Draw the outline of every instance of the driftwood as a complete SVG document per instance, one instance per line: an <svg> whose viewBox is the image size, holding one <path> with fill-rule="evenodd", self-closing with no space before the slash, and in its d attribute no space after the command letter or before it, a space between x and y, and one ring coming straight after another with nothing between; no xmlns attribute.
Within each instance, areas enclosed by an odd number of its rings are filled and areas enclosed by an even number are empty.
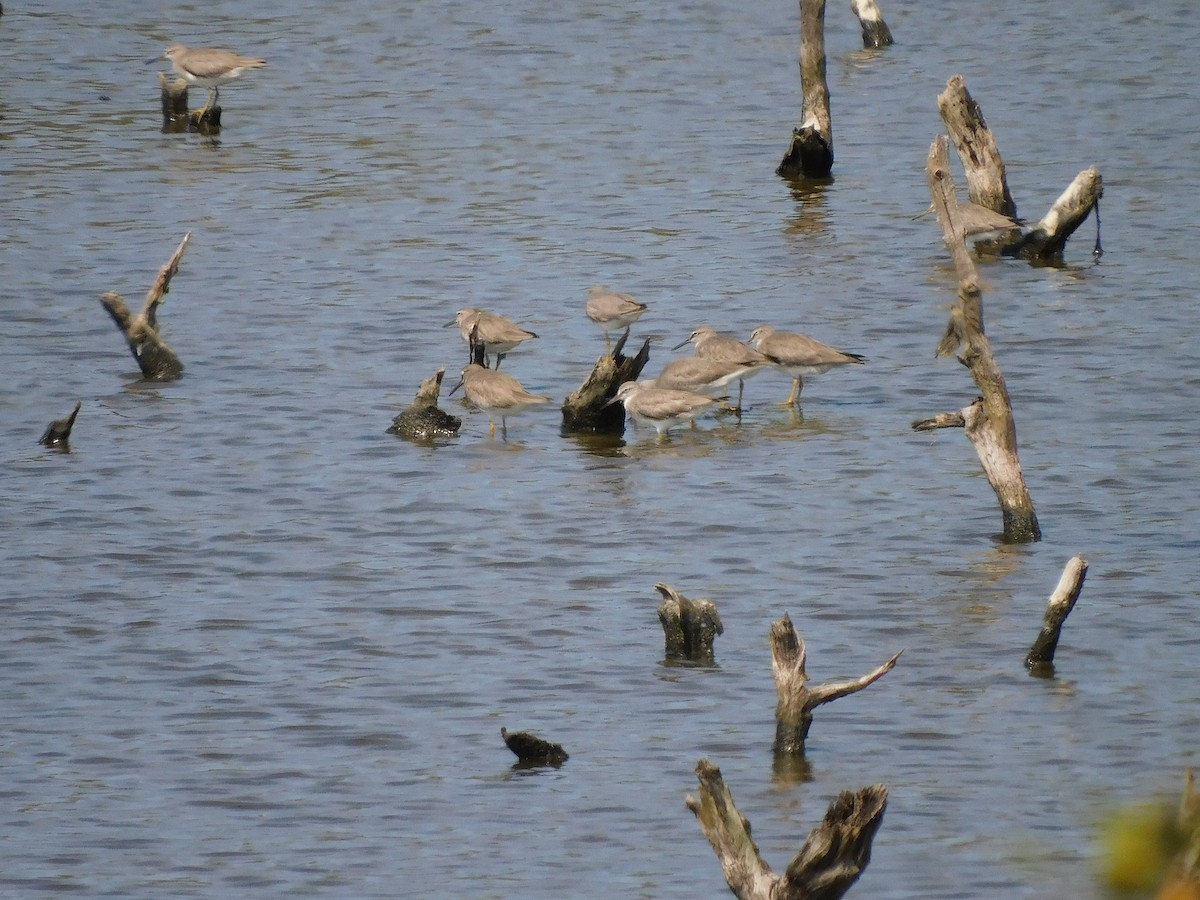
<svg viewBox="0 0 1200 900"><path fill-rule="evenodd" d="M412 404L405 410L395 417L391 426L387 431L408 439L418 441L428 441L438 437L447 437L457 434L461 426L461 418L453 415L441 409L437 406L445 370L441 368L434 375L422 382Z"/></svg>
<svg viewBox="0 0 1200 900"><path fill-rule="evenodd" d="M1068 561L1057 586L1047 603L1042 628L1026 657L1026 666L1035 674L1052 674L1054 657L1063 624L1075 605L1081 591L1088 568L1087 562L1077 554Z"/></svg>
<svg viewBox="0 0 1200 900"><path fill-rule="evenodd" d="M558 767L570 757L561 745L546 741L528 732L509 733L505 727L501 727L501 734L506 745L518 758L518 766L550 765Z"/></svg>
<svg viewBox="0 0 1200 900"><path fill-rule="evenodd" d="M961 75L954 75L947 83L946 89L938 98L939 111L953 141L965 171L969 202L1014 219L1018 216L1016 206L1007 183L1005 168L993 135L985 122L979 107L968 91ZM1102 195L1102 180L1098 169L1091 167L1079 173L1038 224L1024 234L1013 232L986 242L986 250L1004 255L1044 261L1060 258L1069 238L1094 210L1097 217L1097 238L1093 253L1098 256L1101 252L1099 233L1099 201Z"/></svg>
<svg viewBox="0 0 1200 900"><path fill-rule="evenodd" d="M872 672L853 681L824 683L815 687L809 687L806 671L806 649L803 639L796 631L786 612L781 619L772 623L770 636L774 675L778 698L776 710L776 735L773 749L776 754L802 754L807 736L813 720L812 710L821 705L862 690L892 670L903 651L897 652L892 658Z"/></svg>
<svg viewBox="0 0 1200 900"><path fill-rule="evenodd" d="M1005 382L983 327L982 294L974 261L966 248L953 179L950 172L947 139L940 135L931 145L926 171L934 206L946 245L954 260L958 285L958 298L952 309L950 321L937 350L938 355L949 355L963 347L958 360L968 367L982 395L969 406L955 413L944 413L912 423L912 429L920 431L949 427L963 427L975 448L1001 507L1004 539L1013 542L1040 541L1041 531L1019 462L1015 422Z"/></svg>
<svg viewBox="0 0 1200 900"><path fill-rule="evenodd" d="M170 280L178 270L182 255L190 239L189 231L183 238L170 259L161 267L154 283L148 292L143 310L139 315L131 314L122 297L114 291L101 295L101 302L125 336L131 351L147 380L168 381L181 377L183 366L177 355L162 339L159 333L156 315L157 307L165 302L164 297L168 293Z"/></svg>
<svg viewBox="0 0 1200 900"><path fill-rule="evenodd" d="M664 583L657 583L653 586L662 595L663 600L658 609L658 615L665 634L665 655L668 660L683 660L712 664L714 660L713 644L716 636L723 633L723 626L713 601L706 599L690 599Z"/></svg>
<svg viewBox="0 0 1200 900"><path fill-rule="evenodd" d="M833 163L833 143L829 92L826 74L826 58L824 44L825 0L800 0L801 24L801 45L800 64L803 98L802 121L800 127L794 128L788 149L775 174L788 178L829 178Z"/></svg>
<svg viewBox="0 0 1200 900"><path fill-rule="evenodd" d="M750 824L737 809L718 768L702 758L696 766L700 798L686 797L686 805L695 815L721 863L729 888L741 900L836 900L845 894L869 864L872 843L886 809L888 788L881 784L865 787L856 792L844 791L830 805L822 823L812 831L783 874L776 876L762 858L752 837Z"/></svg>
<svg viewBox="0 0 1200 900"><path fill-rule="evenodd" d="M628 335L627 331L611 350L598 359L592 372L584 383L567 397L562 408L564 433L594 432L620 435L624 433L625 411L622 405L610 403L614 398L621 384L637 379L649 359L649 340L647 339L634 357L624 357L623 352Z"/></svg>
<svg viewBox="0 0 1200 900"><path fill-rule="evenodd" d="M892 45L894 41L889 28L883 19L881 10L875 0L851 0L851 6L860 23L864 49L875 49Z"/></svg>
<svg viewBox="0 0 1200 900"><path fill-rule="evenodd" d="M53 421L48 427L39 440L40 444L49 447L55 447L65 450L69 450L69 439L75 421L81 406L81 401L77 401L71 413L66 418Z"/></svg>

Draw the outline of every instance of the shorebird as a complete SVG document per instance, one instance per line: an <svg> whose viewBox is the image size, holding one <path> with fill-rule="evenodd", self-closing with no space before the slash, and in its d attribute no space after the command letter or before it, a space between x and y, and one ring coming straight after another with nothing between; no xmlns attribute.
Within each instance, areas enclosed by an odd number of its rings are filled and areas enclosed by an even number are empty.
<svg viewBox="0 0 1200 900"><path fill-rule="evenodd" d="M690 342L694 345L694 356L710 360L731 363L738 363L748 367L745 373L739 376L739 396L735 410L741 411L744 391L744 379L758 372L767 362L766 358L754 348L735 338L720 334L711 326L703 325L698 327L683 341L671 349L679 349Z"/></svg>
<svg viewBox="0 0 1200 900"><path fill-rule="evenodd" d="M208 98L200 113L201 118L215 105L219 96L219 85L237 79L246 69L266 67L266 60L238 55L228 50L209 48L189 48L181 44L173 44L165 49L161 57L156 57L149 62L162 58L170 60L174 71L188 82L209 89Z"/></svg>
<svg viewBox="0 0 1200 900"><path fill-rule="evenodd" d="M514 378L505 373L501 373L472 362L463 369L460 382L448 394L452 395L462 386L466 400L488 415L490 423L490 437L495 435L495 418L500 418L502 427L502 437L506 438L506 418L524 411L529 408L550 401L549 397L532 394Z"/></svg>
<svg viewBox="0 0 1200 900"><path fill-rule="evenodd" d="M483 345L485 355L490 352L495 354L497 370L506 353L528 339L538 338L537 334L522 328L506 317L477 308L465 308L458 311L454 320L446 323L446 327L458 325L462 338L470 346Z"/></svg>
<svg viewBox="0 0 1200 900"><path fill-rule="evenodd" d="M412 404L405 410L395 417L388 431L410 439L425 440L435 437L456 435L461 425L461 418L453 415L441 409L437 405L445 369L441 368L434 375L422 382Z"/></svg>
<svg viewBox="0 0 1200 900"><path fill-rule="evenodd" d="M684 390L702 394L719 399L726 396L726 386L734 380L741 380L766 362L728 362L692 356L670 361L655 380L655 386L666 389Z"/></svg>
<svg viewBox="0 0 1200 900"><path fill-rule="evenodd" d="M864 364L865 356L841 351L805 335L777 330L770 326L762 325L751 334L750 343L774 365L792 375L794 379L791 393L788 399L782 406L795 406L802 387L803 376L821 374L836 366L852 364Z"/></svg>
<svg viewBox="0 0 1200 900"><path fill-rule="evenodd" d="M622 402L626 412L636 423L641 422L654 425L660 439L664 438L672 426L689 421L717 401L712 398L689 391L657 387L653 381L627 381L619 387L615 397L605 405Z"/></svg>
<svg viewBox="0 0 1200 900"><path fill-rule="evenodd" d="M611 291L603 285L596 285L590 288L586 308L587 317L604 331L607 348L610 344L609 331L624 329L628 332L631 325L647 311L648 307L630 295Z"/></svg>

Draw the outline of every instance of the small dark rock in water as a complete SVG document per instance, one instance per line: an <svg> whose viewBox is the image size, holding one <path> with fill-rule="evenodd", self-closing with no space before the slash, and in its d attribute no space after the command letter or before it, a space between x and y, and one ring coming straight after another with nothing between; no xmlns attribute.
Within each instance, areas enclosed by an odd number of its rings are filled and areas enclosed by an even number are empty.
<svg viewBox="0 0 1200 900"><path fill-rule="evenodd" d="M81 402L77 402L73 410L68 417L51 423L38 442L48 447L56 447L67 448L71 431L77 415L81 407Z"/></svg>
<svg viewBox="0 0 1200 900"><path fill-rule="evenodd" d="M388 432L413 440L426 440L437 437L444 437L456 435L461 427L461 418L450 414L438 408L437 404L445 368L438 370L434 375L422 382L413 402L405 411L396 416Z"/></svg>
<svg viewBox="0 0 1200 900"><path fill-rule="evenodd" d="M508 733L505 727L501 727L501 734L507 746L517 757L520 765L546 765L559 766L569 758L569 754L558 744L547 742L528 732Z"/></svg>

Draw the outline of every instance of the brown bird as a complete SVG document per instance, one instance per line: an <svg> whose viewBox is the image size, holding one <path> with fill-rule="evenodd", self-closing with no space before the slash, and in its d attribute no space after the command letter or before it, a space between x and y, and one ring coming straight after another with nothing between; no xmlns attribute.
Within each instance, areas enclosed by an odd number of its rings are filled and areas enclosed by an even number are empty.
<svg viewBox="0 0 1200 900"><path fill-rule="evenodd" d="M609 345L609 334L611 330L629 329L631 325L647 311L648 306L630 295L611 291L603 285L595 285L589 289L586 311L587 317L605 332L606 347Z"/></svg>
<svg viewBox="0 0 1200 900"><path fill-rule="evenodd" d="M448 394L453 395L460 387L464 389L464 395L469 402L488 415L490 423L490 436L494 436L494 419L500 417L502 426L502 437L506 438L506 417L521 413L531 407L549 402L549 397L532 394L514 378L507 374L492 370L473 362L463 369L460 382Z"/></svg>
<svg viewBox="0 0 1200 900"><path fill-rule="evenodd" d="M266 60L242 56L227 50L210 48L189 48L181 44L173 44L165 49L161 57L170 60L174 71L188 82L209 89L208 98L200 113L201 117L216 104L219 94L219 85L237 79L246 69L265 67Z"/></svg>
<svg viewBox="0 0 1200 900"><path fill-rule="evenodd" d="M478 344L483 346L485 355L490 352L496 355L496 369L509 351L525 341L538 337L537 334L519 326L506 317L477 308L465 308L458 311L455 318L444 326L458 325L463 340L473 347Z"/></svg>
<svg viewBox="0 0 1200 900"><path fill-rule="evenodd" d="M777 330L770 326L763 324L752 333L750 343L775 366L791 374L794 379L791 394L783 406L794 406L802 389L802 376L820 374L836 366L851 364L862 364L867 360L861 355L841 351L805 335Z"/></svg>
<svg viewBox="0 0 1200 900"><path fill-rule="evenodd" d="M654 425L660 439L668 436L669 429L674 425L689 421L716 402L713 398L689 391L657 387L652 380L639 381L628 381L620 385L615 396L607 405L618 402L623 403L626 412L636 423L641 422Z"/></svg>
<svg viewBox="0 0 1200 900"><path fill-rule="evenodd" d="M696 328L689 337L671 349L678 349L690 342L694 345L694 354L699 358L729 363L738 363L748 367L746 372L739 378L739 396L735 410L741 411L744 392L744 379L758 372L767 362L766 358L752 347L735 338L718 333L712 326L703 325Z"/></svg>

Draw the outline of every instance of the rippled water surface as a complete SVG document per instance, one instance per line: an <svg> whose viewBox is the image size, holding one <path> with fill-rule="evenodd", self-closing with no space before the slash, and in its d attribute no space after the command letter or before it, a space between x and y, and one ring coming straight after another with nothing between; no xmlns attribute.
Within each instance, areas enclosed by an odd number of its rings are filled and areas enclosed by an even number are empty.
<svg viewBox="0 0 1200 900"><path fill-rule="evenodd" d="M1114 803L1178 788L1200 732L1197 399L1194 51L1176 27L1191 7L1155 14L1100 0L984 10L980 3L884 3L897 46L867 53L843 3L826 13L836 157L834 183L802 191L772 175L800 113L796 3L360 3L6 5L0 24L0 302L5 320L0 401L3 499L0 664L0 893L138 896L725 897L721 869L684 802L701 756L718 763L767 860L781 869L839 790L884 781L891 801L858 895L883 898L1088 896L1097 893L1094 823ZM932 358L953 296L953 273L927 206L924 155L940 126L935 96L961 72L997 136L1020 213L1036 220L1077 172L1094 163L1105 177L1103 259L1093 262L1091 221L1070 242L1062 268L983 262L987 325L1015 403L1023 464L1046 538L1034 546L1001 545L997 504L962 433L913 434L911 420L968 404L976 389L957 362ZM708 419L660 444L644 429L614 446L562 436L557 402L583 380L604 344L581 311L595 281L635 293L651 306L635 335L653 337L652 372L700 322L744 336L765 321L868 355L870 364L808 383L801 419L779 408L788 380L770 373L749 381L744 419ZM424 377L446 365L450 384L467 353L448 321L467 304L507 313L541 335L503 367L555 403L510 421L508 440L488 439L486 418L442 397L465 421L459 437L422 447L384 433ZM775 768L768 627L786 610L807 640L814 679L857 677L904 647L898 668L869 690L819 710L801 771ZM225 127L217 140L159 132L156 68L142 63L172 41L229 47L270 61L222 91ZM176 383L146 384L96 298L117 289L135 305L186 230L193 238L159 321L187 369ZM655 581L716 601L725 625L712 669L664 666ZM1029 678L1021 662L1065 562L1078 552L1092 565L1050 679ZM500 726L558 740L572 753L563 768L514 771ZM38 447L38 435L82 400L69 455Z"/></svg>

